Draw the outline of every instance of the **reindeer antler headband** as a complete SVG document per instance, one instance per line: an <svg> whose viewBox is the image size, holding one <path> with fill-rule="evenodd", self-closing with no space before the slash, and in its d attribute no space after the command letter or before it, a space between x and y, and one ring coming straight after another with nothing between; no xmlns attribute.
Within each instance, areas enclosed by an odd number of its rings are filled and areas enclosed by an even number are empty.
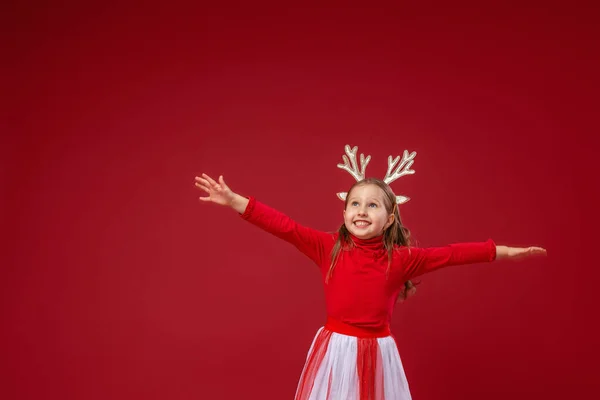
<svg viewBox="0 0 600 400"><path fill-rule="evenodd" d="M407 150L404 150L402 159L397 168L396 165L400 159L400 155L392 160L392 156L388 156L388 169L385 177L383 181L388 184L405 175L415 174L415 171L410 169L413 163L416 155L415 151L409 154ZM347 144L344 149L347 155L343 155L344 164L337 164L338 168L344 169L348 172L358 181L365 179L365 170L371 158L369 154L365 159L364 154L360 153L360 161L361 167L359 172L356 156L357 150L357 145L352 148ZM411 199L405 196L396 196L396 200L397 204L403 204ZM347 192L337 193L337 196L344 201L346 200ZM396 166L395 172L391 172Z"/></svg>

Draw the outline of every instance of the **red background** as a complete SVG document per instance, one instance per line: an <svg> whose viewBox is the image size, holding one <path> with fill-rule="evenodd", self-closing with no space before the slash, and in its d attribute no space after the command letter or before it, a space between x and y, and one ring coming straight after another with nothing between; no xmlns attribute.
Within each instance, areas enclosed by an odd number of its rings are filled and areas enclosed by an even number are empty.
<svg viewBox="0 0 600 400"><path fill-rule="evenodd" d="M389 6L267 5L180 6L173 2L129 6L106 3L44 3L15 7L2 14L7 33L7 112L2 135L2 225L4 229L2 275L2 397L8 399L291 399L312 337L325 319L318 269L292 247L240 220L234 211L199 203L192 179L198 174L224 175L231 188L280 209L302 223L323 230L335 230L342 221L342 203L334 195L352 185L352 177L336 167L347 143L372 156L366 175L384 177L387 156L416 150L415 174L392 183L395 192L412 198L400 211L421 246L494 238L499 244L545 246L548 258L450 268L424 277L417 296L397 309L393 324L414 399L593 399L598 377L596 269L597 172L594 165L598 83L594 9L574 4L409 2Z"/></svg>

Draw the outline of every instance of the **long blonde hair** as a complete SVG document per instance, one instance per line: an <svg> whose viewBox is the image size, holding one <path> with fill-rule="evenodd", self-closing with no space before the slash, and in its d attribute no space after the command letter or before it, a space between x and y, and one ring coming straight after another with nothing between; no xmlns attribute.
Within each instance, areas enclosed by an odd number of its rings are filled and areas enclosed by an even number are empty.
<svg viewBox="0 0 600 400"><path fill-rule="evenodd" d="M400 216L398 207L396 203L396 197L390 186L381 180L376 178L366 178L355 183L347 193L346 199L344 205L344 209L346 209L352 190L356 187L368 185L375 185L381 189L384 194L384 205L388 214L393 214L394 218L392 223L384 232L383 238L384 246L388 254L388 267L386 273L389 272L393 255L394 247L399 246L411 247L411 235L409 229L403 225ZM350 233L343 222L338 231L338 237L331 252L331 264L326 279L327 283L331 277L341 251L351 248L353 244ZM410 281L405 282L404 287L399 295L399 299L405 299L416 291L415 285Z"/></svg>

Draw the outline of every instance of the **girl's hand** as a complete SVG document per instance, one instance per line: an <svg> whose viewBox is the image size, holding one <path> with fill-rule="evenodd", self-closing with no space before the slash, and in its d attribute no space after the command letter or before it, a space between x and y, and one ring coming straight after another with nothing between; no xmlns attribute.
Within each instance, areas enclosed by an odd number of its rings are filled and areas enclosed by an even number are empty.
<svg viewBox="0 0 600 400"><path fill-rule="evenodd" d="M232 206L233 203L237 196L225 183L222 176L219 176L219 181L218 183L206 174L202 174L202 177L195 177L195 186L209 194L208 196L200 197L199 200L207 202L212 202L221 205L228 206Z"/></svg>
<svg viewBox="0 0 600 400"><path fill-rule="evenodd" d="M509 257L513 259L518 259L527 257L532 256L540 256L548 254L545 249L540 247L515 248L510 247L509 250Z"/></svg>
<svg viewBox="0 0 600 400"><path fill-rule="evenodd" d="M546 249L539 247L530 247L524 248L501 246L497 246L497 258L508 258L512 260L517 260L533 256L546 256L547 254Z"/></svg>
<svg viewBox="0 0 600 400"><path fill-rule="evenodd" d="M416 294L417 289L415 284L411 281L410 280L405 283L403 288L399 292L396 301L396 303L401 303L405 301L410 297Z"/></svg>

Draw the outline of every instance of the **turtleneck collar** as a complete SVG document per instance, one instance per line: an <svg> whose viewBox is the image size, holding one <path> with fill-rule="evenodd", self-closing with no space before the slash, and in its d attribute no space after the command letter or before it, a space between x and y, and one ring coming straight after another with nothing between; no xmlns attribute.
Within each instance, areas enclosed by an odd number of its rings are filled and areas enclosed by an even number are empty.
<svg viewBox="0 0 600 400"><path fill-rule="evenodd" d="M383 234L369 239L362 239L358 238L350 233L350 237L356 247L364 250L377 251L384 249Z"/></svg>

